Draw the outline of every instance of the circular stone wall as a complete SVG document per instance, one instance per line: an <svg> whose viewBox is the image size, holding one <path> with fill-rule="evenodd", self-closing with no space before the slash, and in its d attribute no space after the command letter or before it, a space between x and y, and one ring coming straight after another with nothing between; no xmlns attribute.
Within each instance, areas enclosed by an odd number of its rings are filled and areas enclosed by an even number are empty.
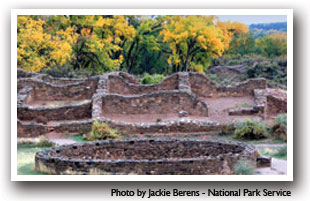
<svg viewBox="0 0 310 201"><path fill-rule="evenodd" d="M119 140L90 142L55 147L36 153L35 160L35 166L36 170L52 174L153 174L157 175L170 174L188 174L192 175L203 174L233 174L233 170L236 163L241 159L249 160L256 166L256 151L254 146L242 143L202 140L165 140L141 139L139 140L123 141Z"/></svg>

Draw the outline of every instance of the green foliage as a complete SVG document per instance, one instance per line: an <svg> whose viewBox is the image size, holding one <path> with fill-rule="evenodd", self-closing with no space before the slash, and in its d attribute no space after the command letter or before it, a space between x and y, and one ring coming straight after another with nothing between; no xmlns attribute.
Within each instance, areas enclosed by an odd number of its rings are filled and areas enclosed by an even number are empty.
<svg viewBox="0 0 310 201"><path fill-rule="evenodd" d="M277 139L281 139L281 140L286 142L287 140L287 115L285 114L279 114L277 118L275 119L274 124L271 129L271 133L274 138Z"/></svg>
<svg viewBox="0 0 310 201"><path fill-rule="evenodd" d="M75 141L78 142L87 142L88 140L87 136L84 137L83 135L66 135L66 137L70 138Z"/></svg>
<svg viewBox="0 0 310 201"><path fill-rule="evenodd" d="M282 146L278 148L264 148L260 149L260 152L263 154L261 155L269 156L277 158L286 159L287 157L287 145L283 145L285 146Z"/></svg>
<svg viewBox="0 0 310 201"><path fill-rule="evenodd" d="M287 68L282 66L280 66L274 63L262 63L264 64L259 64L254 66L248 67L246 73L248 78L265 78L273 85L280 86L278 85L286 86L287 82Z"/></svg>
<svg viewBox="0 0 310 201"><path fill-rule="evenodd" d="M279 158L286 158L287 156L287 145L286 145L284 146L283 146L279 148L278 149L276 154L279 156L281 157Z"/></svg>
<svg viewBox="0 0 310 201"><path fill-rule="evenodd" d="M253 54L251 55L245 55L243 56L239 55L235 55L231 56L227 55L213 60L211 65L218 66L228 66L235 67L240 70L240 73L235 75L235 77L232 76L232 74L228 74L217 72L213 70L211 71L207 70L206 75L212 79L212 81L214 77L216 82L224 85L227 84L233 84L234 82L238 82L253 78L265 78L270 86L275 87L286 89L287 81L287 61L285 56L276 57L272 58L268 58L261 55Z"/></svg>
<svg viewBox="0 0 310 201"><path fill-rule="evenodd" d="M243 64L248 67L247 72L233 78L217 76L211 78L224 85L231 84L248 78L265 77L272 86L281 87L286 86L286 35L282 33L274 33L255 39L246 25L236 22L221 22L214 16L146 16L126 15L122 16L100 15L89 15L49 16L31 15L29 16L18 16L17 43L17 51L18 67L30 72L42 72L58 77L85 77L119 70L138 75L149 74L169 74L179 71L192 71L204 73L210 65L236 65ZM267 63L260 63L266 61Z"/></svg>
<svg viewBox="0 0 310 201"><path fill-rule="evenodd" d="M40 137L38 142L37 145L39 147L50 147L55 146L55 143L54 143L48 139L44 137Z"/></svg>
<svg viewBox="0 0 310 201"><path fill-rule="evenodd" d="M18 145L18 147L30 147L28 148L33 147L51 147L57 145L51 141L47 138L43 136L42 136L40 137L39 137L37 141L27 141L29 140L19 142Z"/></svg>
<svg viewBox="0 0 310 201"><path fill-rule="evenodd" d="M255 52L255 40L251 33L250 32L248 33L243 33L239 36L234 36L234 37L230 43L230 47L227 52L230 54L235 55L242 55L240 56L251 54Z"/></svg>
<svg viewBox="0 0 310 201"><path fill-rule="evenodd" d="M238 123L236 126L236 129L233 137L236 139L252 140L255 139L255 140L265 138L268 136L267 130L265 124L262 123L257 121L251 120L246 120L246 121Z"/></svg>
<svg viewBox="0 0 310 201"><path fill-rule="evenodd" d="M103 122L95 121L94 123L93 121L92 129L88 136L88 140L92 141L97 140L102 140L115 139L120 138L120 135L119 135L117 130L115 129L111 129L107 123Z"/></svg>
<svg viewBox="0 0 310 201"><path fill-rule="evenodd" d="M283 125L283 126L287 127L287 114L279 114L277 118L275 120L276 123L279 124Z"/></svg>
<svg viewBox="0 0 310 201"><path fill-rule="evenodd" d="M246 160L240 160L236 165L234 169L234 173L237 175L253 175L255 171L255 167L250 161Z"/></svg>
<svg viewBox="0 0 310 201"><path fill-rule="evenodd" d="M144 78L141 78L140 83L143 84L157 84L163 80L165 78L164 75L160 74L148 75L150 74L146 74L142 77Z"/></svg>
<svg viewBox="0 0 310 201"><path fill-rule="evenodd" d="M286 33L276 33L269 35L259 38L256 40L256 44L257 48L261 50L264 55L268 57L273 57L285 55L287 54L287 40Z"/></svg>

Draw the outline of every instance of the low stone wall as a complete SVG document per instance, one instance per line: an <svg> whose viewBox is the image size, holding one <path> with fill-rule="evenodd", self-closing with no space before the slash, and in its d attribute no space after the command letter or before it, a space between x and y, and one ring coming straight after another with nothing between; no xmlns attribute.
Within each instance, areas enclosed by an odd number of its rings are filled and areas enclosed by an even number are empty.
<svg viewBox="0 0 310 201"><path fill-rule="evenodd" d="M267 87L267 83L265 79L251 79L244 82L239 83L235 85L227 86L220 86L219 84L215 83L211 80L202 74L198 73L189 73L190 77L190 87L193 93L197 94L198 96L207 97L225 97L232 96L230 97L247 96L252 96L254 93L254 89L266 89Z"/></svg>
<svg viewBox="0 0 310 201"><path fill-rule="evenodd" d="M217 96L217 90L220 86L212 81L202 74L198 73L189 73L189 79L190 87L193 93L197 94L198 96L207 97L212 97Z"/></svg>
<svg viewBox="0 0 310 201"><path fill-rule="evenodd" d="M229 109L228 114L231 115L254 115L258 113L260 111L256 109L259 109L255 107L245 107L243 108Z"/></svg>
<svg viewBox="0 0 310 201"><path fill-rule="evenodd" d="M257 157L257 168L262 168L271 167L271 157L265 156L259 156L261 157Z"/></svg>
<svg viewBox="0 0 310 201"><path fill-rule="evenodd" d="M86 134L91 131L92 124L92 120L90 118L89 120L79 121L74 121L61 123L53 128L54 131L61 133L73 133ZM85 133L82 133L83 132Z"/></svg>
<svg viewBox="0 0 310 201"><path fill-rule="evenodd" d="M163 91L168 90L174 90L178 89L178 74L174 74L168 77L161 82L157 84L149 85L142 85L138 83L128 82L127 83L128 79L129 78L125 79L117 74L113 74L109 75L109 84L108 82L109 87L108 92L113 94L132 95L142 94L146 93ZM125 75L124 72L123 75Z"/></svg>
<svg viewBox="0 0 310 201"><path fill-rule="evenodd" d="M280 90L267 88L268 89L260 90L255 90L254 92L254 96L255 104L258 106L264 107L265 113L273 115L276 114L282 113L286 113L287 111L287 97L286 92L284 92Z"/></svg>
<svg viewBox="0 0 310 201"><path fill-rule="evenodd" d="M198 120L188 119L187 116L208 116L208 107L205 102L201 101L198 96L212 97L243 96L254 95L254 105L250 108L241 108L229 111L229 115L259 115L269 113L277 113L286 112L286 95L279 91L266 89L266 81L262 79L249 80L232 86L221 86L213 82L202 74L196 73L180 72L167 77L157 85L140 85L138 79L124 72L113 72L85 79L54 78L50 76L36 73L29 73L18 70L18 94L17 98L18 118L18 136L35 136L52 131L61 132L78 132L82 130L90 130L92 122L96 120L107 122L113 128L127 134L166 133L205 132L219 130L222 125L209 120ZM162 121L151 123L127 123L117 122L106 118L104 114L121 114L138 115L167 114L165 113L177 114L181 119L169 121ZM40 107L49 101L53 101L58 106ZM187 114L183 116L179 114Z"/></svg>
<svg viewBox="0 0 310 201"><path fill-rule="evenodd" d="M40 78L41 80L53 85L63 85L77 83L78 83L84 82L90 79L85 78L87 79L73 78L57 78L47 75L42 75ZM96 76L93 76L95 77L91 77L94 79L96 79Z"/></svg>
<svg viewBox="0 0 310 201"><path fill-rule="evenodd" d="M34 108L25 105L18 107L18 116L17 114L18 119L26 121L32 121L41 122L43 117L47 121L52 121L71 120L86 119L90 119L91 117L91 109L92 105L91 100L87 102L82 104L70 105L51 107L44 107Z"/></svg>
<svg viewBox="0 0 310 201"><path fill-rule="evenodd" d="M107 95L103 95L102 100L102 106L103 116L105 113L110 114L150 114L178 113L181 111L186 111L189 115L208 116L208 109L206 103L200 100L193 94L189 92L185 91L163 91L160 92L145 94L137 96L124 96L112 94Z"/></svg>
<svg viewBox="0 0 310 201"><path fill-rule="evenodd" d="M17 137L37 137L48 132L48 128L43 124L41 123L37 123L33 122L29 123L22 122L18 120L17 123Z"/></svg>
<svg viewBox="0 0 310 201"><path fill-rule="evenodd" d="M80 100L91 99L96 90L98 81L95 79L91 79L71 84L61 85L55 85L44 82L39 80L27 79L21 79L23 80L19 80L18 85L21 86L28 86L33 88L31 89L33 89L29 95L29 101L27 98L26 103L26 104L30 104L32 99L39 100L49 101L70 100Z"/></svg>
<svg viewBox="0 0 310 201"><path fill-rule="evenodd" d="M241 159L247 159L256 165L256 152L255 147L244 143L239 143L215 141L183 140L152 140L140 139L141 140L121 141L100 141L89 143L84 143L69 145L65 145L48 149L37 153L35 157L35 166L36 170L52 174L138 174L142 175L147 174L159 175L174 174L180 175L221 174L233 174L235 164Z"/></svg>
<svg viewBox="0 0 310 201"><path fill-rule="evenodd" d="M38 73L28 72L21 69L17 69L17 78L28 78L40 76L41 74Z"/></svg>
<svg viewBox="0 0 310 201"><path fill-rule="evenodd" d="M17 101L17 105L18 107L22 105L28 101L25 100L32 101L31 98L32 100L32 96L29 96L29 95L33 90L33 88L29 86L25 86L23 87L18 90Z"/></svg>
<svg viewBox="0 0 310 201"><path fill-rule="evenodd" d="M267 101L267 113L269 114L273 114L286 113L287 111L287 96L286 92L280 90L272 89L268 89L266 93L268 94L266 95Z"/></svg>
<svg viewBox="0 0 310 201"><path fill-rule="evenodd" d="M79 121L74 121L59 123L55 125L51 126L45 125L47 124L32 122L26 122L18 121L17 126L18 133L17 137L25 138L26 137L36 137L53 131L61 133L73 134L71 133L87 134L91 129L92 125L92 121L90 118L89 120Z"/></svg>
<svg viewBox="0 0 310 201"><path fill-rule="evenodd" d="M116 122L106 118L101 120L109 124L110 127L116 129L123 134L137 134L160 133L192 133L203 132L218 131L223 126L218 123L212 121L206 120L194 120L185 118L177 120L166 121L151 123L134 123Z"/></svg>
<svg viewBox="0 0 310 201"><path fill-rule="evenodd" d="M280 99L274 96L267 96L267 104L268 102L267 108L267 112L268 114L272 114L287 113L287 101L285 100Z"/></svg>

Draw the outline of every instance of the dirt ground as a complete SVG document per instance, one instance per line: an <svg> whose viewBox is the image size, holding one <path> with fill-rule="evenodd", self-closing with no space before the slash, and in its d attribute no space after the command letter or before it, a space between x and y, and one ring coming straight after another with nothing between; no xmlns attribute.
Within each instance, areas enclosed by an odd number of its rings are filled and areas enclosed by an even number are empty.
<svg viewBox="0 0 310 201"><path fill-rule="evenodd" d="M228 123L234 121L242 121L248 119L260 119L262 118L256 115L242 115L238 116L236 115L232 116L228 115L228 110L233 108L242 107L252 107L254 104L254 99L250 95L245 97L232 97L210 98L201 98L208 106L208 117L196 116L190 116L185 118L196 120L211 120L216 121L220 123ZM153 123L162 121L175 120L180 119L177 114L172 114L166 113L168 114L151 114L153 115L145 114L136 115L122 114L103 114L105 117L118 122L141 123Z"/></svg>
<svg viewBox="0 0 310 201"><path fill-rule="evenodd" d="M71 104L80 104L85 103L90 100L86 99L84 100L69 100L53 101L36 100L29 102L31 103L28 103L29 105L35 108L42 107L53 107L66 105Z"/></svg>

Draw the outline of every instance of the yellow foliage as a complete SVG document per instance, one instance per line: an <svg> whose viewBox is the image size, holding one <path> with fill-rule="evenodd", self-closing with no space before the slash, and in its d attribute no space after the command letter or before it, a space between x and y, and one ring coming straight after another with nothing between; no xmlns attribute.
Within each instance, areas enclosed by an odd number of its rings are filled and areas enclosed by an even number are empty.
<svg viewBox="0 0 310 201"><path fill-rule="evenodd" d="M39 72L42 68L55 65L62 65L67 63L71 59L72 55L72 46L76 41L78 36L75 32L74 28L69 27L65 30L60 30L55 33L57 34L51 34L44 30L45 21L41 19L35 20L28 16L18 16L18 37L17 41L18 51L17 50L18 67L19 67L31 72Z"/></svg>
<svg viewBox="0 0 310 201"><path fill-rule="evenodd" d="M204 72L203 65L199 64L195 64L193 63L189 66L189 70L195 72L203 73L204 75Z"/></svg>
<svg viewBox="0 0 310 201"><path fill-rule="evenodd" d="M167 42L172 53L167 62L177 65L181 63L186 63L189 59L194 60L193 59L199 51L204 53L199 56L214 57L221 56L227 46L228 42L232 39L230 38L227 39L228 35L223 34L221 27L217 26L213 23L215 17L211 16L208 17L204 16L179 16L171 16L167 17L166 22L162 27L163 28L160 34L163 38L163 42Z"/></svg>
<svg viewBox="0 0 310 201"><path fill-rule="evenodd" d="M228 21L224 22L219 21L218 20L217 25L222 31L223 33L224 47L226 51L229 47L230 42L235 34L239 36L243 33L248 33L249 31L248 26L245 25L241 23L237 22L232 22Z"/></svg>
<svg viewBox="0 0 310 201"><path fill-rule="evenodd" d="M130 42L139 46L145 45L150 51L160 51L161 45L158 41L162 40L170 53L168 60L169 64L181 69L182 65L188 67L191 71L203 72L203 65L207 65L211 58L221 56L228 48L233 36L248 32L248 27L240 23L234 22L224 22L216 21L214 16L202 16L194 15L184 16L180 15L174 16L160 16L158 22L148 17L139 16L139 24L136 28L127 22L138 18L130 16L108 16L84 15L82 16L18 16L17 21L18 34L17 45L17 53L18 67L31 72L38 72L45 68L49 68L55 66L61 66L69 63L81 53L81 59L90 55L90 60L100 67L104 65L104 70L113 71L118 70L126 58L128 60L126 53L130 48ZM279 36L275 35L269 37L282 38L285 36ZM149 35L153 28L158 30ZM193 65L196 63L202 63L202 65ZM85 65L90 65L88 61Z"/></svg>

